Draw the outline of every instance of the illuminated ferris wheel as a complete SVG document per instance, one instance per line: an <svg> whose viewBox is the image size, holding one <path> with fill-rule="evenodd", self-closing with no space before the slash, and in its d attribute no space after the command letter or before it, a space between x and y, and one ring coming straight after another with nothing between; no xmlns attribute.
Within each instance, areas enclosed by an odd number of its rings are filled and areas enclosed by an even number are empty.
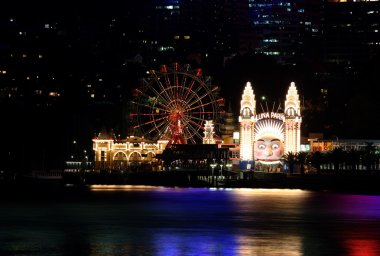
<svg viewBox="0 0 380 256"><path fill-rule="evenodd" d="M212 120L215 124L215 128L218 129L224 99L218 96L218 87L211 85L211 81L210 77L203 77L201 69L192 70L190 65L181 66L176 62L170 67L162 65L159 70L154 70L148 71L148 77L143 79L142 85L138 88L134 90L134 98L132 102L134 109L130 116L135 120L134 128L140 130L143 136L153 140L164 139L169 140L169 144L181 144L202 142L204 125L206 120Z"/></svg>

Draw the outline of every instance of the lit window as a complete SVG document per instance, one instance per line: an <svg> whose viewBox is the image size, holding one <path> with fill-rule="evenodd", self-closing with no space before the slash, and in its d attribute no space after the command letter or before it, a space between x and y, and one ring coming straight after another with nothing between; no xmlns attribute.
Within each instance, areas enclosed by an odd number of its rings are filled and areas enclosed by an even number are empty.
<svg viewBox="0 0 380 256"><path fill-rule="evenodd" d="M91 84L87 84L87 88L91 88L93 86Z"/></svg>
<svg viewBox="0 0 380 256"><path fill-rule="evenodd" d="M173 39L177 39L177 41L180 37L177 35L173 37L175 38Z"/></svg>
<svg viewBox="0 0 380 256"><path fill-rule="evenodd" d="M190 39L190 36L186 35L184 37L185 41L186 40Z"/></svg>
<svg viewBox="0 0 380 256"><path fill-rule="evenodd" d="M42 59L43 57L42 53L41 55L40 53L38 56L39 59Z"/></svg>
<svg viewBox="0 0 380 256"><path fill-rule="evenodd" d="M22 54L22 58L26 58L27 56L27 54Z"/></svg>
<svg viewBox="0 0 380 256"><path fill-rule="evenodd" d="M58 97L61 95L57 92L49 92L49 96L52 97Z"/></svg>

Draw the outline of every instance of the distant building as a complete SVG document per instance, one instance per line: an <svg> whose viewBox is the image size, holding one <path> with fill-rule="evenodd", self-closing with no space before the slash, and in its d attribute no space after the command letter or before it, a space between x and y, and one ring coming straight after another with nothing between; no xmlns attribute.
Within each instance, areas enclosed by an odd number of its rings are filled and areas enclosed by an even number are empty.
<svg viewBox="0 0 380 256"><path fill-rule="evenodd" d="M224 123L221 127L221 132L222 136L223 144L238 144L236 140L234 138L234 132L238 132L239 131L239 127L237 123L236 117L234 115L232 111L231 103L230 101L228 109L225 113L224 118Z"/></svg>
<svg viewBox="0 0 380 256"><path fill-rule="evenodd" d="M325 18L324 23L325 45L325 58L328 62L348 64L352 62L359 62L367 61L376 55L380 53L380 1L365 1L343 0L327 0L325 4Z"/></svg>
<svg viewBox="0 0 380 256"><path fill-rule="evenodd" d="M370 145L378 149L380 148L380 140L375 140L353 139L309 139L310 145L310 152L314 152L318 151L323 152L331 151L337 148L340 148L345 151L354 150L363 150Z"/></svg>
<svg viewBox="0 0 380 256"><path fill-rule="evenodd" d="M98 133L100 134L93 139L93 148L95 155L94 164L95 162L94 168L98 170L101 169L105 169L124 170L132 166L148 164L154 166L158 160L156 156L162 153L168 143L166 140L160 140L156 142L151 142L144 139L145 138L131 136L121 140L116 139L114 136L104 133Z"/></svg>
<svg viewBox="0 0 380 256"><path fill-rule="evenodd" d="M317 48L312 46L313 52L306 50L313 45L318 46L318 40L322 34L322 5L323 1L319 0L249 0L249 10L250 22L254 29L255 34L257 38L257 43L255 50L259 53L274 57L279 62L285 64L294 64L298 61L310 58L312 54L317 54Z"/></svg>

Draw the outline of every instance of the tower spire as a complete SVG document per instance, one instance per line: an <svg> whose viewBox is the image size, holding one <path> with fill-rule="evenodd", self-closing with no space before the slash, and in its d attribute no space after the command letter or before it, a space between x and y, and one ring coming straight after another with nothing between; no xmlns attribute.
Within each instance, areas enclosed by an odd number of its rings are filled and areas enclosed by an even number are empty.
<svg viewBox="0 0 380 256"><path fill-rule="evenodd" d="M294 82L291 82L286 96L284 113L285 115L285 153L289 152L293 152L295 153L300 151L300 138L301 140L300 130L302 119L301 115L299 95L296 87Z"/></svg>
<svg viewBox="0 0 380 256"><path fill-rule="evenodd" d="M244 161L253 161L253 152L254 130L255 119L254 117L256 114L256 104L255 95L250 82L247 82L244 90L242 96L240 112L239 118L240 126L240 159Z"/></svg>

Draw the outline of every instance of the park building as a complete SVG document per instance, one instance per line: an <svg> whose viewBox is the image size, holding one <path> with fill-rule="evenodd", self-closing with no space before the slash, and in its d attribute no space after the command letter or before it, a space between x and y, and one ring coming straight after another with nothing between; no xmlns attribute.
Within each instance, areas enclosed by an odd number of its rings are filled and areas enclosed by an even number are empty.
<svg viewBox="0 0 380 256"><path fill-rule="evenodd" d="M162 153L168 143L168 140L158 140L157 142L153 142L141 137L130 136L124 139L120 139L106 133L100 133L93 138L93 148L95 155L94 164L94 168L98 170L106 169L119 170L126 170L138 166L148 166L151 170L159 169L157 155Z"/></svg>
<svg viewBox="0 0 380 256"><path fill-rule="evenodd" d="M240 159L243 164L260 163L268 165L278 164L282 161L283 155L290 152L297 153L301 150L301 125L302 121L299 96L297 89L294 82L290 84L284 104L284 111L282 112L273 109L260 113L257 112L255 94L250 82L248 82L245 88L242 96L239 120L240 124Z"/></svg>
<svg viewBox="0 0 380 256"><path fill-rule="evenodd" d="M328 152L338 148L343 150L344 151L352 151L350 150L362 151L369 147L369 146L378 149L380 148L380 140L358 139L340 139L336 137L332 139L314 138L309 138L308 140L310 144L310 151L313 152L319 151L320 152Z"/></svg>

